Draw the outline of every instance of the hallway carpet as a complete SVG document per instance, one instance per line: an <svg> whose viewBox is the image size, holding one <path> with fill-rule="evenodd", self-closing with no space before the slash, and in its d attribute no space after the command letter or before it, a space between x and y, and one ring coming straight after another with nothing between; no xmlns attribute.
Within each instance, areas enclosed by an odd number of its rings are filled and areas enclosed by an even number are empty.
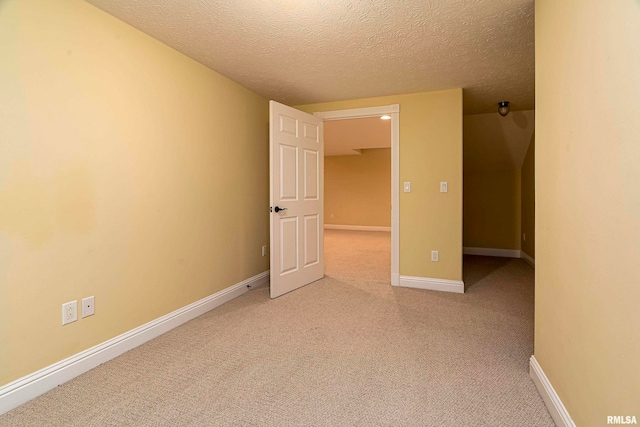
<svg viewBox="0 0 640 427"><path fill-rule="evenodd" d="M466 294L459 294L390 287L390 233L326 230L326 278L274 300L269 300L268 287L258 288L91 371L0 417L0 426L277 426L554 426L528 374L528 360L533 351L533 270L519 259L464 257Z"/></svg>

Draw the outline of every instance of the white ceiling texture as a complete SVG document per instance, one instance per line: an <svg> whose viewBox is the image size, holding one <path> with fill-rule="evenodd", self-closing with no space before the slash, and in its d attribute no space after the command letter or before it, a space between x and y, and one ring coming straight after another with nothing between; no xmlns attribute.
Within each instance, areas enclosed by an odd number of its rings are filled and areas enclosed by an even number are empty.
<svg viewBox="0 0 640 427"><path fill-rule="evenodd" d="M499 101L509 100L513 110L530 110L534 108L534 21L533 0L86 0L98 7L266 98L292 105L464 87L464 113L471 114L495 112Z"/></svg>

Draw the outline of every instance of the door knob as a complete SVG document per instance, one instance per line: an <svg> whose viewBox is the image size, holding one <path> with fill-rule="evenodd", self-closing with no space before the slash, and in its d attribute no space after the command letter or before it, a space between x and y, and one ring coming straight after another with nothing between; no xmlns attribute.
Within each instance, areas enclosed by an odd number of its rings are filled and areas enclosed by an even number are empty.
<svg viewBox="0 0 640 427"><path fill-rule="evenodd" d="M286 208L281 208L277 206L274 209L275 212L277 213L281 211L285 211L288 209Z"/></svg>

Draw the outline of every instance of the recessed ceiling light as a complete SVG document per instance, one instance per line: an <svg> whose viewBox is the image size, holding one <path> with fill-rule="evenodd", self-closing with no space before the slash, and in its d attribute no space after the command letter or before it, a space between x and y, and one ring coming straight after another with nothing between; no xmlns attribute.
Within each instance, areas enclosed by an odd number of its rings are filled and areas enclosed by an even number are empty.
<svg viewBox="0 0 640 427"><path fill-rule="evenodd" d="M388 115L384 115L380 117L380 119L385 120L390 120L391 118L392 117Z"/></svg>

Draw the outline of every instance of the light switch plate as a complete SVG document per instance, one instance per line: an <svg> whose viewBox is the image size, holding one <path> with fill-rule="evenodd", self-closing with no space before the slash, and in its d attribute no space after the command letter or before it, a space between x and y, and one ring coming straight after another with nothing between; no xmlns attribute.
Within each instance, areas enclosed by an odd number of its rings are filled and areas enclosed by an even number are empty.
<svg viewBox="0 0 640 427"><path fill-rule="evenodd" d="M404 192L407 193L411 192L411 182L404 182Z"/></svg>
<svg viewBox="0 0 640 427"><path fill-rule="evenodd" d="M440 192L445 193L449 192L448 191L448 182L440 182Z"/></svg>

